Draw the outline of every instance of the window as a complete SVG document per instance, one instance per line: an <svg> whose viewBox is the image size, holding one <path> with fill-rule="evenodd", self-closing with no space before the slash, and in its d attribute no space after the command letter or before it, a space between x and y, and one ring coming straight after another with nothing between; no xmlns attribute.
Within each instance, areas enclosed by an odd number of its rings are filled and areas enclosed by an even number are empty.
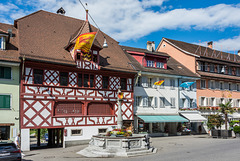
<svg viewBox="0 0 240 161"><path fill-rule="evenodd" d="M200 82L201 88L206 88L206 80L201 80Z"/></svg>
<svg viewBox="0 0 240 161"><path fill-rule="evenodd" d="M210 106L214 106L215 98L210 98Z"/></svg>
<svg viewBox="0 0 240 161"><path fill-rule="evenodd" d="M160 97L160 108L165 108L165 97Z"/></svg>
<svg viewBox="0 0 240 161"><path fill-rule="evenodd" d="M153 78L148 78L148 87L152 87L153 85Z"/></svg>
<svg viewBox="0 0 240 161"><path fill-rule="evenodd" d="M202 62L198 62L198 70L204 71L203 67L203 63Z"/></svg>
<svg viewBox="0 0 240 161"><path fill-rule="evenodd" d="M239 76L240 74L240 69L238 68L236 68L236 75Z"/></svg>
<svg viewBox="0 0 240 161"><path fill-rule="evenodd" d="M205 63L205 71L209 71L208 68L208 63Z"/></svg>
<svg viewBox="0 0 240 161"><path fill-rule="evenodd" d="M84 87L92 87L90 88L94 87L94 75L84 74L84 80L83 84L84 82Z"/></svg>
<svg viewBox="0 0 240 161"><path fill-rule="evenodd" d="M9 140L10 138L10 126L0 126L0 140Z"/></svg>
<svg viewBox="0 0 240 161"><path fill-rule="evenodd" d="M239 91L240 91L239 84L236 84L236 90Z"/></svg>
<svg viewBox="0 0 240 161"><path fill-rule="evenodd" d="M63 86L68 86L68 73L66 72L60 72L60 85Z"/></svg>
<svg viewBox="0 0 240 161"><path fill-rule="evenodd" d="M228 83L228 88L231 92L232 88L232 84L230 83Z"/></svg>
<svg viewBox="0 0 240 161"><path fill-rule="evenodd" d="M156 67L159 68L164 68L164 63L160 62L156 62Z"/></svg>
<svg viewBox="0 0 240 161"><path fill-rule="evenodd" d="M120 83L121 87L122 90L126 90L127 88L126 82L127 84L126 78L121 78L120 82L121 81Z"/></svg>
<svg viewBox="0 0 240 161"><path fill-rule="evenodd" d="M220 101L221 104L224 104L224 98L221 98Z"/></svg>
<svg viewBox="0 0 240 161"><path fill-rule="evenodd" d="M214 72L214 64L210 64L210 72Z"/></svg>
<svg viewBox="0 0 240 161"><path fill-rule="evenodd" d="M111 104L107 103L89 103L88 106L88 115L103 115L101 116L106 115L112 115L112 109Z"/></svg>
<svg viewBox="0 0 240 161"><path fill-rule="evenodd" d="M208 88L213 89L215 89L215 84L213 83L216 83L212 80L210 81L209 79L210 83L210 87Z"/></svg>
<svg viewBox="0 0 240 161"><path fill-rule="evenodd" d="M173 97L174 98L170 98L171 108L175 108L175 98Z"/></svg>
<svg viewBox="0 0 240 161"><path fill-rule="evenodd" d="M55 115L82 115L82 103L74 102L58 102L57 104L56 102L55 109Z"/></svg>
<svg viewBox="0 0 240 161"><path fill-rule="evenodd" d="M228 75L232 75L232 67L229 66L228 69Z"/></svg>
<svg viewBox="0 0 240 161"><path fill-rule="evenodd" d="M5 50L6 48L6 38L4 37L0 37L0 49Z"/></svg>
<svg viewBox="0 0 240 161"><path fill-rule="evenodd" d="M102 84L103 88L102 86L103 89L108 89L109 81L109 77L107 76L103 76L103 80Z"/></svg>
<svg viewBox="0 0 240 161"><path fill-rule="evenodd" d="M141 105L142 97L140 96L136 96L135 105L136 106L140 106Z"/></svg>
<svg viewBox="0 0 240 161"><path fill-rule="evenodd" d="M143 107L147 107L148 105L148 97L143 97Z"/></svg>
<svg viewBox="0 0 240 161"><path fill-rule="evenodd" d="M240 99L237 99L237 105L235 106L240 107Z"/></svg>
<svg viewBox="0 0 240 161"><path fill-rule="evenodd" d="M185 106L186 99L184 98L182 98L181 101L182 104L181 105L182 108L186 107Z"/></svg>
<svg viewBox="0 0 240 161"><path fill-rule="evenodd" d="M11 96L9 95L0 95L0 108L5 109L10 109L10 105L12 104L10 102L11 98L10 100Z"/></svg>
<svg viewBox="0 0 240 161"><path fill-rule="evenodd" d="M106 134L107 132L107 128L100 128L102 129L98 129L98 134Z"/></svg>
<svg viewBox="0 0 240 161"><path fill-rule="evenodd" d="M175 85L175 80L173 79L170 80L170 85L171 89L174 89Z"/></svg>
<svg viewBox="0 0 240 161"><path fill-rule="evenodd" d="M82 129L72 129L71 132L71 136L81 136L82 134Z"/></svg>
<svg viewBox="0 0 240 161"><path fill-rule="evenodd" d="M82 74L80 72L78 75L78 87L82 87L82 81L83 83L82 78Z"/></svg>
<svg viewBox="0 0 240 161"><path fill-rule="evenodd" d="M138 77L137 79L137 83L136 86L141 87L142 79L142 77Z"/></svg>
<svg viewBox="0 0 240 161"><path fill-rule="evenodd" d="M34 84L43 84L43 70L35 69L34 70Z"/></svg>
<svg viewBox="0 0 240 161"><path fill-rule="evenodd" d="M192 108L194 107L194 104L193 99L189 99L189 107Z"/></svg>
<svg viewBox="0 0 240 161"><path fill-rule="evenodd" d="M155 67L154 62L155 64L155 62L151 60L147 60L147 67Z"/></svg>
<svg viewBox="0 0 240 161"><path fill-rule="evenodd" d="M93 58L93 62L98 63L98 52L94 50L93 51L93 56L92 54Z"/></svg>
<svg viewBox="0 0 240 161"><path fill-rule="evenodd" d="M0 79L11 79L11 68L9 67L4 67L0 66Z"/></svg>
<svg viewBox="0 0 240 161"><path fill-rule="evenodd" d="M225 84L222 82L219 83L220 90L223 90L224 89L223 85Z"/></svg>
<svg viewBox="0 0 240 161"><path fill-rule="evenodd" d="M153 97L148 97L148 107L152 107L152 103Z"/></svg>

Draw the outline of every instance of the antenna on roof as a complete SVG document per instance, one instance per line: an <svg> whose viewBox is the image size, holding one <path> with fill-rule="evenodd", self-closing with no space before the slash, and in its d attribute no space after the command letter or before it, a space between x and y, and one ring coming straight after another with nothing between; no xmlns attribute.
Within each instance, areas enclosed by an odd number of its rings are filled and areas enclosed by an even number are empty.
<svg viewBox="0 0 240 161"><path fill-rule="evenodd" d="M58 9L56 13L58 14L65 15L66 11L61 7L62 8Z"/></svg>

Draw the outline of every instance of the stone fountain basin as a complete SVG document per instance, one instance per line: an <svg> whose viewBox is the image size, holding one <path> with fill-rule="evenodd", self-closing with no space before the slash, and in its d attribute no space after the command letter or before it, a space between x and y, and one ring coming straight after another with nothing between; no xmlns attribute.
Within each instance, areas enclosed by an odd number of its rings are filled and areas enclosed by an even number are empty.
<svg viewBox="0 0 240 161"><path fill-rule="evenodd" d="M156 153L157 149L152 147L150 147L150 138L145 134L133 134L133 136L125 137L121 137L103 136L99 135L95 136L92 137L88 147L76 153L82 155L86 157L127 157L132 156L149 154Z"/></svg>

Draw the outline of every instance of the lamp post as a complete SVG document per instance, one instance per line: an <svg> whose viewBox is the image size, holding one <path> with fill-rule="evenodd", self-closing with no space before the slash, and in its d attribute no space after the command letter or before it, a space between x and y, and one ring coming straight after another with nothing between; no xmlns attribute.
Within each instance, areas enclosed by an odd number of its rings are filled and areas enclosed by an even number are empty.
<svg viewBox="0 0 240 161"><path fill-rule="evenodd" d="M117 124L117 128L120 129L121 129L123 124L122 111L121 104L122 106L123 97L123 93L121 91L121 86L119 86L118 91L118 109Z"/></svg>

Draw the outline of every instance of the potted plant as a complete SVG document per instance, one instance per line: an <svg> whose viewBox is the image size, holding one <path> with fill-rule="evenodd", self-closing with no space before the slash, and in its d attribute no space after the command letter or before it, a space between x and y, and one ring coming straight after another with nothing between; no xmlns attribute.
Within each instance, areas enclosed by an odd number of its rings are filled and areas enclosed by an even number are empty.
<svg viewBox="0 0 240 161"><path fill-rule="evenodd" d="M180 123L178 123L177 130L177 136L181 136L182 132L182 124Z"/></svg>
<svg viewBox="0 0 240 161"><path fill-rule="evenodd" d="M236 135L236 137L238 137L239 139L240 135L240 126L235 126L234 125L233 130Z"/></svg>
<svg viewBox="0 0 240 161"><path fill-rule="evenodd" d="M162 135L167 136L168 136L169 130L168 124L166 124L164 128L164 134Z"/></svg>

